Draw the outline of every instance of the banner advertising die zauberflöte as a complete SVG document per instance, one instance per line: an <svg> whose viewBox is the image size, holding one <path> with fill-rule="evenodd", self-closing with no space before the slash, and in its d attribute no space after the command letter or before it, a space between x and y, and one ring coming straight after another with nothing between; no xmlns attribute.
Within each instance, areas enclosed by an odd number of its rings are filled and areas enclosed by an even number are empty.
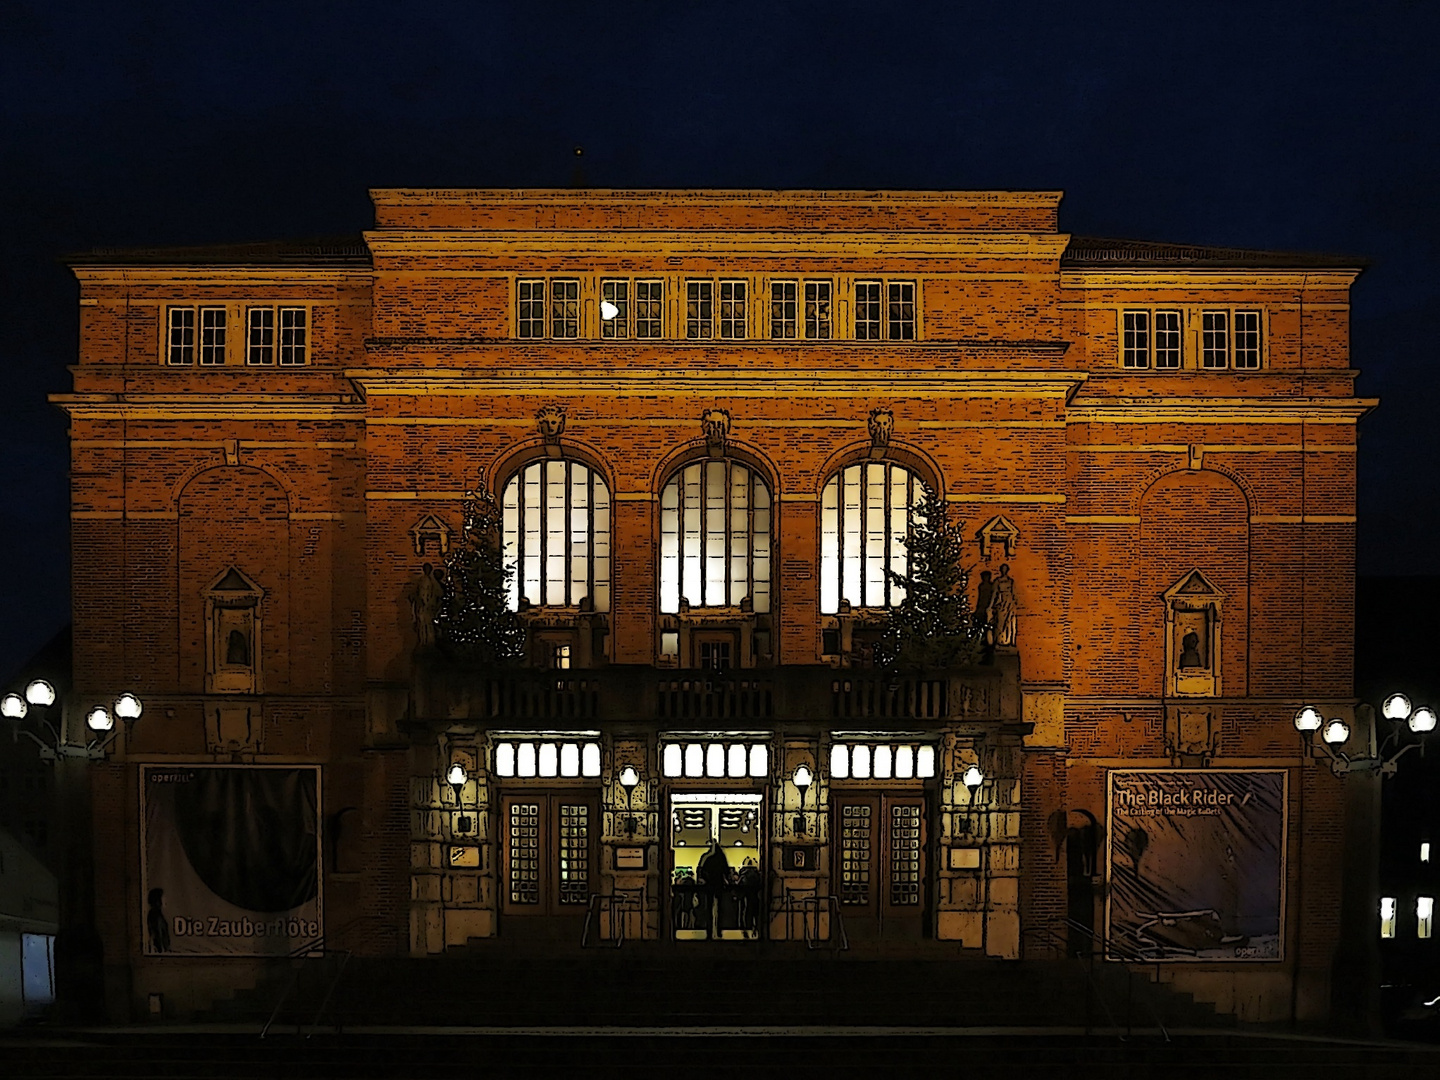
<svg viewBox="0 0 1440 1080"><path fill-rule="evenodd" d="M235 956L286 955L316 940L321 932L318 767L314 766L147 766L142 770L144 950L148 956Z"/></svg>
<svg viewBox="0 0 1440 1080"><path fill-rule="evenodd" d="M1156 769L1110 771L1108 800L1106 937L1110 959L1124 959L1137 954L1156 961L1275 961L1283 958L1287 773L1283 770Z"/></svg>

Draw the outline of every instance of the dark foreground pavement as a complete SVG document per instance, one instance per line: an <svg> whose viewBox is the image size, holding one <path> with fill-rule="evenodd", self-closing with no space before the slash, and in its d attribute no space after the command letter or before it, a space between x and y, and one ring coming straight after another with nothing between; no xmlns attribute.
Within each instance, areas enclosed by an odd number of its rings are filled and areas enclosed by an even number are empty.
<svg viewBox="0 0 1440 1080"><path fill-rule="evenodd" d="M32 1027L0 1036L0 1077L4 1080L67 1080L71 1078L165 1078L169 1080L412 1078L434 1080L504 1077L891 1076L970 1077L997 1080L1043 1077L1188 1080L1220 1076L1312 1080L1335 1077L1440 1079L1440 1047L1385 1041L1370 1042L1268 1032L1195 1030L1171 1032L1169 1042L1157 1031L1097 1032L1061 1028L705 1027L369 1028L296 1036L293 1028L261 1039L256 1025L210 1025L58 1030Z"/></svg>

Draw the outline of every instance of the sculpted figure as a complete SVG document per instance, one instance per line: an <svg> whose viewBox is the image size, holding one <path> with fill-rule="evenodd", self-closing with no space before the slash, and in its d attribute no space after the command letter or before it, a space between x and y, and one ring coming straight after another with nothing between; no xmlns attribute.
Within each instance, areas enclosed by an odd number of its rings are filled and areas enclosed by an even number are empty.
<svg viewBox="0 0 1440 1080"><path fill-rule="evenodd" d="M876 408L869 413L868 428L871 440L872 449L880 450L888 447L894 427L894 416L891 410L884 408Z"/></svg>
<svg viewBox="0 0 1440 1080"><path fill-rule="evenodd" d="M536 413L537 427L547 445L557 444L565 429L566 417L564 409L557 405L551 404L543 407Z"/></svg>
<svg viewBox="0 0 1440 1080"><path fill-rule="evenodd" d="M995 643L999 646L1014 646L1016 639L1016 621L1017 611L1014 587L1014 579L1010 577L1008 564L1002 564L998 575L993 584L992 616L989 622L993 629Z"/></svg>
<svg viewBox="0 0 1440 1080"><path fill-rule="evenodd" d="M436 644L437 632L435 621L440 609L442 594L440 574L429 562L422 565L421 576L415 587L412 603L412 613L418 644L424 649Z"/></svg>

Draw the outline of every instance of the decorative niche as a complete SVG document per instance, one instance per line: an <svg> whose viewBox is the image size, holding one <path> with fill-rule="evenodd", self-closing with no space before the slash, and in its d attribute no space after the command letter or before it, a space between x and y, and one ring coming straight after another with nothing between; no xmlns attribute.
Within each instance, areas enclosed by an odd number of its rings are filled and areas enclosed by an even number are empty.
<svg viewBox="0 0 1440 1080"><path fill-rule="evenodd" d="M262 688L261 665L262 602L265 594L263 589L236 567L230 566L203 591L206 638L206 693L258 694Z"/></svg>
<svg viewBox="0 0 1440 1080"><path fill-rule="evenodd" d="M1178 697L1203 697L1218 696L1222 693L1221 680L1222 611L1226 594L1212 583L1199 569L1192 569L1164 593L1166 608L1166 663L1167 695Z"/></svg>

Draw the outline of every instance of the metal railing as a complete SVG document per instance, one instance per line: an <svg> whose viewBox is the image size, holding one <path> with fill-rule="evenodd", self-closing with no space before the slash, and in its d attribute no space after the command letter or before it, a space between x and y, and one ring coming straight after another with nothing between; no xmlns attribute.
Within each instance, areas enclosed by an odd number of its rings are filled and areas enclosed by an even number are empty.
<svg viewBox="0 0 1440 1080"><path fill-rule="evenodd" d="M612 948L620 948L626 940L626 927L629 915L633 913L643 920L645 890L617 890L610 894L590 894L582 931L581 948L590 947L591 926L600 920L601 928L595 944L608 940ZM610 935L608 939L603 936L604 921L600 919L602 908L607 916Z"/></svg>
<svg viewBox="0 0 1440 1080"><path fill-rule="evenodd" d="M786 919L787 936L794 924L795 916L799 917L807 951L817 949L830 943L837 952L849 951L850 946L838 897L831 895L797 895L786 893L776 898L777 902L771 911L771 920L778 916ZM826 938L820 937L821 917L822 908L829 914L829 932Z"/></svg>
<svg viewBox="0 0 1440 1080"><path fill-rule="evenodd" d="M1097 957L1113 957L1122 963L1126 981L1125 994L1124 1035L1119 1036L1123 1041L1133 1036L1134 965L1155 963L1156 972L1155 982L1159 982L1159 964L1153 959L1109 940L1083 924L1068 918L1063 922L1070 933L1063 935L1047 927L1032 927L1022 930L1022 936L1043 939L1067 957L1081 963L1086 976L1085 1034L1090 1035L1093 1025L1093 1003L1097 999L1114 1029L1122 1027L1110 1006L1109 996L1097 977L1095 962ZM1171 1037L1163 1021L1150 1001L1144 1000L1144 1005L1167 1043ZM1074 951L1073 945L1077 935L1091 946L1082 953Z"/></svg>
<svg viewBox="0 0 1440 1080"><path fill-rule="evenodd" d="M351 949L329 949L328 941L338 938L348 930L367 920L365 915L350 920L341 926L303 944L290 952L288 958L294 966L294 972L274 1006L259 1035L261 1039L266 1038L285 1004L299 986L303 974L313 961L323 964L325 960L335 957L341 958L337 970L330 979L320 1004L310 1023L306 1039L314 1034L353 955ZM300 1034L304 1026L303 1016L296 1021L296 1036ZM341 1032L342 1025L337 1022L335 1028L337 1035Z"/></svg>

